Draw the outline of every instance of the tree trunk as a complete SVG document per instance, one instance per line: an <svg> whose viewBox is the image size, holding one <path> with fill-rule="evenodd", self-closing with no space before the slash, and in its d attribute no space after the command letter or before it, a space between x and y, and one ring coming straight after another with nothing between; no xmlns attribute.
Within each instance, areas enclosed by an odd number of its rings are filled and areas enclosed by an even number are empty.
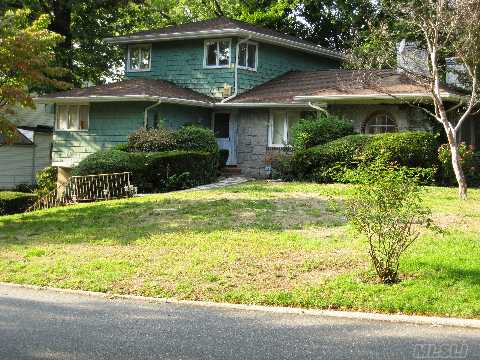
<svg viewBox="0 0 480 360"><path fill-rule="evenodd" d="M453 168L458 185L459 197L463 200L467 200L467 184L461 162L461 158L456 137L456 133L451 129L446 129L451 153L452 166Z"/></svg>

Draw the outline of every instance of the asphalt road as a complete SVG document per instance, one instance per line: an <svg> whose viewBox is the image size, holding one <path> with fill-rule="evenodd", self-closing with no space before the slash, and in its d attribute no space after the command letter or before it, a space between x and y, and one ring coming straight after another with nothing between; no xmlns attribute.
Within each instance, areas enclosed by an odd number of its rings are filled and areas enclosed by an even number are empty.
<svg viewBox="0 0 480 360"><path fill-rule="evenodd" d="M238 310L180 304L156 304L123 300L111 300L39 290L21 289L0 286L0 359L113 359L117 360L160 359L368 359L480 359L480 330L342 319L325 317Z"/></svg>

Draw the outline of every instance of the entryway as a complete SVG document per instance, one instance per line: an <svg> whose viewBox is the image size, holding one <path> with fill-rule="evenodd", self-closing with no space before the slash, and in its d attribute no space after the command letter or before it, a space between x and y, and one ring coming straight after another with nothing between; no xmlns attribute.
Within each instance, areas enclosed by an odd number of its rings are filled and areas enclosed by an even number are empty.
<svg viewBox="0 0 480 360"><path fill-rule="evenodd" d="M214 113L213 120L213 130L216 138L220 149L225 149L229 151L229 156L227 162L227 166L237 166L237 160L235 143L236 135L236 124L230 113Z"/></svg>

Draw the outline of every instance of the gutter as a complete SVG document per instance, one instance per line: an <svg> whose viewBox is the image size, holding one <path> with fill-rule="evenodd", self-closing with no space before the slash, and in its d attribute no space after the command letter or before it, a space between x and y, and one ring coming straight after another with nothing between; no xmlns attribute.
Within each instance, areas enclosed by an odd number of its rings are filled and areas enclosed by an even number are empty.
<svg viewBox="0 0 480 360"><path fill-rule="evenodd" d="M145 130L147 128L148 120L148 111L160 105L163 102L160 100L158 100L158 102L145 108L144 113L144 126Z"/></svg>
<svg viewBox="0 0 480 360"><path fill-rule="evenodd" d="M311 102L308 102L308 106L323 113L328 116L329 114L328 110L326 108L319 105L316 105Z"/></svg>
<svg viewBox="0 0 480 360"><path fill-rule="evenodd" d="M399 93L390 95L385 94L351 95L337 95L315 96L295 96L294 99L296 101L321 101L326 102L331 101L354 100L391 100L393 101L401 99L420 100L431 100L431 95L424 93ZM461 96L450 93L444 93L440 96L446 100L451 100L458 101L463 100Z"/></svg>
<svg viewBox="0 0 480 360"><path fill-rule="evenodd" d="M234 88L235 86L234 94L222 100L221 103L224 103L234 98L238 95L238 69L239 53L239 49L240 45L247 42L251 39L251 34L250 36L237 42L236 47L236 56L235 67L235 71Z"/></svg>

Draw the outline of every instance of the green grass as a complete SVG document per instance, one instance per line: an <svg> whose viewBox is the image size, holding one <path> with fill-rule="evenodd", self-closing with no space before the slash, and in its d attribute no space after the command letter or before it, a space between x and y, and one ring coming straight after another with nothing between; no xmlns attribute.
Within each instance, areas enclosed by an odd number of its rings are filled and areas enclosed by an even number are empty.
<svg viewBox="0 0 480 360"><path fill-rule="evenodd" d="M480 318L480 190L471 190L468 202L457 201L456 189L426 188L424 196L427 204L432 208L436 223L445 230L442 234L426 231L404 257L401 267L403 282L390 286L377 284L366 254L366 243L347 226L340 210L342 200L351 194L352 188L344 185L255 182L223 189L165 194L133 199L88 204L18 215L0 217L0 281L99 291L120 294L131 294L189 299L304 307L426 314Z"/></svg>

